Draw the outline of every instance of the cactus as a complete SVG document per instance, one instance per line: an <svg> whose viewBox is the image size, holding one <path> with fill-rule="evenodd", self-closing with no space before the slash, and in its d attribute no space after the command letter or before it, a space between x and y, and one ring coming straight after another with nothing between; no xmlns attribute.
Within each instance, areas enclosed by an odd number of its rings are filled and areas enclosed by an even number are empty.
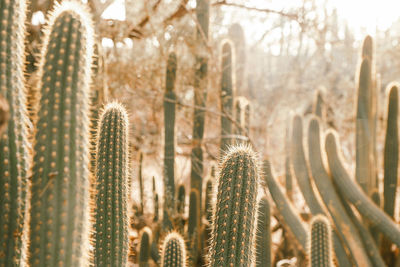
<svg viewBox="0 0 400 267"><path fill-rule="evenodd" d="M235 135L237 136L236 141L238 143L242 142L241 141L242 131L242 126L241 128L242 121L241 102L240 98L238 97L236 97L234 102L235 116Z"/></svg>
<svg viewBox="0 0 400 267"><path fill-rule="evenodd" d="M146 227L142 229L140 240L139 263L139 267L149 267L150 265L149 261L150 259L150 252L151 236L151 232L150 228Z"/></svg>
<svg viewBox="0 0 400 267"><path fill-rule="evenodd" d="M307 244L307 232L298 214L294 210L294 209L283 193L280 187L273 174L271 165L268 160L264 160L263 167L264 172L265 176L266 185L274 201L279 212L282 216L289 229L300 245L302 250L306 252Z"/></svg>
<svg viewBox="0 0 400 267"><path fill-rule="evenodd" d="M242 27L239 23L235 23L230 26L228 32L229 38L232 40L235 47L235 56L236 60L235 65L233 69L233 72L236 78L237 84L236 88L237 88L241 95L248 94L247 90L246 80L247 82L246 73L247 69L246 68L246 44L245 35Z"/></svg>
<svg viewBox="0 0 400 267"><path fill-rule="evenodd" d="M183 215L183 214L185 210L185 187L182 183L178 188L177 205L177 213L181 215Z"/></svg>
<svg viewBox="0 0 400 267"><path fill-rule="evenodd" d="M257 229L256 246L256 266L263 267L271 267L271 225L271 212L269 203L267 197L262 197L259 202L258 213Z"/></svg>
<svg viewBox="0 0 400 267"><path fill-rule="evenodd" d="M48 26L45 32L41 63L39 67L39 83L40 93L34 141L34 152L32 173L30 237L30 254L29 261L31 266L87 266L89 242L89 146L89 91L93 50L93 29L90 16L83 7L77 3L65 1L61 5L57 5L48 19Z"/></svg>
<svg viewBox="0 0 400 267"><path fill-rule="evenodd" d="M384 152L384 178L383 201L383 209L392 219L394 216L394 211L396 196L395 196L398 180L398 163L399 155L398 124L398 97L399 84L391 84L387 86L388 92L388 105L386 129ZM387 261L392 257L391 252L391 242L386 238L382 238L381 251L383 257L389 265L394 264Z"/></svg>
<svg viewBox="0 0 400 267"><path fill-rule="evenodd" d="M26 5L26 0L0 0L0 94L3 98L1 102L0 149L0 240L0 266L22 266L26 265L27 235L27 211L29 207L28 202L28 177L27 172L30 166L29 161L28 126L28 117L26 107L26 97L24 88L24 48Z"/></svg>
<svg viewBox="0 0 400 267"><path fill-rule="evenodd" d="M194 102L195 106L194 110L193 129L193 146L191 154L191 169L190 188L194 188L198 190L199 194L199 199L202 199L202 187L203 165L203 153L201 145L202 145L204 132L205 110L206 105L208 81L208 54L209 18L210 0L196 0L196 15L199 26L197 29L197 51L195 67L194 94Z"/></svg>
<svg viewBox="0 0 400 267"><path fill-rule="evenodd" d="M259 183L259 179L258 160L254 152L247 146L241 145L232 147L226 154L221 164L221 168L220 175L218 179L218 189L214 208L210 250L209 251L209 266L251 266L255 260L253 248L255 244L257 214L258 208L257 198Z"/></svg>
<svg viewBox="0 0 400 267"><path fill-rule="evenodd" d="M153 189L153 198L154 212L153 222L158 222L159 216L159 197L156 188L155 182L155 178L153 175L152 179Z"/></svg>
<svg viewBox="0 0 400 267"><path fill-rule="evenodd" d="M315 96L315 98L313 106L313 114L322 120L325 118L324 113L324 101L322 93L322 90L317 90Z"/></svg>
<svg viewBox="0 0 400 267"><path fill-rule="evenodd" d="M307 205L314 216L321 214L326 215L326 214L315 193L312 185L307 162L305 156L303 144L303 133L302 120L300 116L296 115L293 120L292 139L292 151L291 155L293 155L292 159L293 167L298 183L300 189ZM345 250L339 236L336 231L333 236L335 253L336 253L336 257L341 266L349 266L351 265L346 255Z"/></svg>
<svg viewBox="0 0 400 267"><path fill-rule="evenodd" d="M290 140L289 127L290 126L286 127L285 140L285 186L286 194L289 199L289 200L293 201L293 180L292 175L290 155L291 144Z"/></svg>
<svg viewBox="0 0 400 267"><path fill-rule="evenodd" d="M142 172L143 162L143 154L141 151L139 154L139 166L138 175L139 183L140 201L140 214L142 214L143 216L144 210L144 185Z"/></svg>
<svg viewBox="0 0 400 267"><path fill-rule="evenodd" d="M329 132L326 137L326 144L325 144L329 166L334 180L340 193L350 202L355 206L362 216L364 216L371 224L376 226L386 237L399 247L400 245L400 230L394 221L378 207L371 200L350 178L341 161L340 155L337 146L337 142L335 134L333 132Z"/></svg>
<svg viewBox="0 0 400 267"><path fill-rule="evenodd" d="M205 191L205 202L204 213L207 221L211 224L212 220L212 207L213 183L210 177L209 179L207 179Z"/></svg>
<svg viewBox="0 0 400 267"><path fill-rule="evenodd" d="M221 66L222 71L221 82L221 90L220 94L221 100L221 137L220 148L222 151L226 151L228 147L232 142L231 138L232 132L232 123L231 119L233 107L233 97L234 91L233 87L234 85L232 69L233 61L233 45L229 41L225 41L222 45Z"/></svg>
<svg viewBox="0 0 400 267"><path fill-rule="evenodd" d="M199 194L196 189L192 189L190 193L189 204L188 230L187 228L188 249L190 256L190 260L193 265L197 265L200 247L200 219L201 221L199 203L200 202L199 198Z"/></svg>
<svg viewBox="0 0 400 267"><path fill-rule="evenodd" d="M316 118L312 118L309 124L308 133L308 150L309 162L313 179L323 201L331 216L338 233L345 246L350 250L350 258L353 263L357 263L360 266L371 266L368 256L363 248L363 243L355 225L353 223L342 204L341 200L336 191L333 183L323 163L320 140L320 127L319 122ZM337 259L342 259L338 254Z"/></svg>
<svg viewBox="0 0 400 267"><path fill-rule="evenodd" d="M250 103L248 100L244 108L244 122L243 126L246 132L247 137L249 138L250 136L250 126L251 108Z"/></svg>
<svg viewBox="0 0 400 267"><path fill-rule="evenodd" d="M176 232L170 232L172 233L167 234L162 244L161 251L161 267L187 267L187 255L184 238L178 233Z"/></svg>
<svg viewBox="0 0 400 267"><path fill-rule="evenodd" d="M95 222L94 226L95 232L94 257L94 262L96 266L126 266L128 253L128 226L127 205L128 191L127 193L128 159L128 116L124 107L117 103L113 103L107 104L100 117L97 146L96 169L96 202Z"/></svg>
<svg viewBox="0 0 400 267"><path fill-rule="evenodd" d="M164 170L164 199L165 199L163 208L165 212L164 213L170 217L174 214L175 200L174 202L175 194L174 171L175 145L174 135L175 129L175 108L176 96L174 91L176 75L177 63L177 59L175 53L170 53L168 58L166 74L166 89L164 97L164 125L165 129ZM163 221L167 220L167 218L163 218Z"/></svg>
<svg viewBox="0 0 400 267"><path fill-rule="evenodd" d="M332 250L331 229L329 221L324 215L319 214L319 215L314 216L310 224L309 243L310 267L329 267L333 266L332 257Z"/></svg>

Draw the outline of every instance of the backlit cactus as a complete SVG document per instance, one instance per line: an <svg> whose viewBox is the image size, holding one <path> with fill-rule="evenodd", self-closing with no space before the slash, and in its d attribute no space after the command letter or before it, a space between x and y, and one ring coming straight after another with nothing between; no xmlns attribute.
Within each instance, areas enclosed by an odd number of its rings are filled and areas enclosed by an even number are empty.
<svg viewBox="0 0 400 267"><path fill-rule="evenodd" d="M209 266L250 266L254 263L255 257L255 253L254 248L255 244L257 212L258 206L257 199L259 179L258 160L255 154L249 147L241 145L242 146L233 147L227 152L221 164L221 169L217 184L216 199L214 209L210 248L209 253Z"/></svg>
<svg viewBox="0 0 400 267"><path fill-rule="evenodd" d="M96 183L95 216L94 231L95 229L94 262L95 266L110 266L121 267L126 266L128 257L128 226L127 203L128 194L127 190L128 162L128 117L125 108L116 102L113 102L106 105L100 117L98 134L96 162Z"/></svg>
<svg viewBox="0 0 400 267"><path fill-rule="evenodd" d="M258 215L257 227L256 248L255 246L256 252L256 257L255 266L264 267L271 267L272 262L271 253L272 246L271 235L271 211L269 203L267 198L264 197L259 200Z"/></svg>
<svg viewBox="0 0 400 267"><path fill-rule="evenodd" d="M82 6L76 2L66 1L56 7L49 17L47 28L45 32L41 62L39 68L39 97L34 146L31 195L30 254L29 261L31 266L88 266L89 244L89 151L89 91L93 50L93 29L90 16Z"/></svg>
<svg viewBox="0 0 400 267"><path fill-rule="evenodd" d="M27 172L30 166L29 161L28 129L27 127L28 119L26 107L26 99L24 83L24 39L25 35L26 1L22 0L0 0L0 95L4 98L1 105L0 146L0 259L0 266L24 266L26 259L27 215L28 203L28 177Z"/></svg>
<svg viewBox="0 0 400 267"><path fill-rule="evenodd" d="M187 267L187 255L184 238L178 233L176 232L170 232L165 238L162 244L161 249L161 267Z"/></svg>
<svg viewBox="0 0 400 267"><path fill-rule="evenodd" d="M314 216L310 224L309 241L309 247L310 267L333 267L332 256L332 248L331 229L329 221L324 215L318 215Z"/></svg>
<svg viewBox="0 0 400 267"><path fill-rule="evenodd" d="M149 263L150 257L150 252L151 236L151 232L150 228L146 227L142 230L140 240L139 260L139 267L149 267L150 265L150 261Z"/></svg>

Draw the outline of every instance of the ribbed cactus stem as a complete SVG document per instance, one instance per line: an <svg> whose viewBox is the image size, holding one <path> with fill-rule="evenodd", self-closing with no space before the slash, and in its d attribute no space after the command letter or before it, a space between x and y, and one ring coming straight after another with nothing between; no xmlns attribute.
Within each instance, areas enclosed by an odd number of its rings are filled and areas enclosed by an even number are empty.
<svg viewBox="0 0 400 267"><path fill-rule="evenodd" d="M371 224L376 226L386 237L399 247L400 245L400 231L399 227L391 218L372 202L370 198L362 191L360 187L351 180L343 165L337 146L337 138L333 132L329 132L326 137L326 144L325 144L329 166L334 180L340 193L344 195L347 200L353 204L364 218L368 219Z"/></svg>
<svg viewBox="0 0 400 267"><path fill-rule="evenodd" d="M28 207L27 203L28 181L27 172L30 166L28 156L29 145L28 140L28 119L26 107L26 97L24 89L24 58L25 54L24 47L26 8L26 0L0 0L0 95L5 98L1 100L0 131L0 246L0 266L22 266L26 265L27 235L27 213Z"/></svg>
<svg viewBox="0 0 400 267"><path fill-rule="evenodd" d="M320 214L313 217L313 218L310 224L309 241L309 245L310 267L329 267L333 266L332 257L332 247L331 228L329 220L325 216Z"/></svg>
<svg viewBox="0 0 400 267"><path fill-rule="evenodd" d="M176 96L174 90L176 77L177 63L177 58L175 53L170 53L168 59L167 63L166 78L166 88L164 98L164 121L165 133L164 156L164 209L170 218L174 213L175 203L174 201L175 197L174 166L175 150L175 108Z"/></svg>
<svg viewBox="0 0 400 267"><path fill-rule="evenodd" d="M261 267L272 267L271 252L272 247L271 234L271 211L269 203L267 197L262 197L259 202L258 213L257 229L256 246L256 265L254 266Z"/></svg>
<svg viewBox="0 0 400 267"><path fill-rule="evenodd" d="M188 239L188 247L190 256L190 260L193 265L197 265L198 258L199 254L200 240L200 219L201 219L200 215L199 194L196 189L192 189L190 193L189 200L189 208L188 227L188 231L187 235Z"/></svg>
<svg viewBox="0 0 400 267"><path fill-rule="evenodd" d="M204 213L207 220L211 225L212 219L212 205L213 187L213 183L210 177L209 179L207 179L205 191L205 205L204 209L205 209Z"/></svg>
<svg viewBox="0 0 400 267"><path fill-rule="evenodd" d="M178 233L176 232L170 232L165 238L162 244L161 251L161 267L187 267L187 255L184 238Z"/></svg>
<svg viewBox="0 0 400 267"><path fill-rule="evenodd" d="M150 228L146 227L142 230L140 240L139 260L139 267L149 267L150 265L150 261L149 263L150 257L150 252L151 236L151 232Z"/></svg>
<svg viewBox="0 0 400 267"><path fill-rule="evenodd" d="M212 228L212 236L209 254L210 258L209 266L250 266L254 263L255 257L254 251L256 231L255 224L257 217L257 212L258 206L257 199L259 179L258 160L254 152L247 146L240 145L231 148L226 154L221 163L221 169L217 184L217 189Z"/></svg>
<svg viewBox="0 0 400 267"><path fill-rule="evenodd" d="M121 267L126 266L128 253L128 218L127 211L128 193L127 189L128 163L128 116L124 107L116 102L113 102L106 105L100 117L98 133L96 165L96 206L94 230L95 230L94 259L95 266L110 266Z"/></svg>
<svg viewBox="0 0 400 267"><path fill-rule="evenodd" d="M221 68L222 73L221 80L221 93L220 91L221 99L221 138L220 149L225 152L228 148L228 147L232 142L232 124L233 98L234 89L233 88L234 84L233 79L233 46L230 41L226 41L222 43Z"/></svg>
<svg viewBox="0 0 400 267"><path fill-rule="evenodd" d="M89 96L93 47L93 29L91 19L85 8L76 2L65 1L56 7L48 18L48 23L44 38L41 62L39 68L39 98L34 145L31 194L30 253L29 261L31 266L88 266L89 230L89 118Z"/></svg>

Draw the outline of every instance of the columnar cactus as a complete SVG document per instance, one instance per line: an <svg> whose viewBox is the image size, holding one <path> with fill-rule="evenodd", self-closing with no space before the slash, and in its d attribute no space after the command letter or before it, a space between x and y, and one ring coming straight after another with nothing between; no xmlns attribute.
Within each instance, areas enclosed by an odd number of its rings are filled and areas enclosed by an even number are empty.
<svg viewBox="0 0 400 267"><path fill-rule="evenodd" d="M154 222L158 222L159 216L159 196L156 189L155 181L155 177L153 175L152 179L153 189L153 195L154 215L153 220Z"/></svg>
<svg viewBox="0 0 400 267"><path fill-rule="evenodd" d="M139 184L140 202L140 213L143 214L144 210L144 185L142 172L143 162L143 154L144 153L140 152L139 157L139 167L138 174Z"/></svg>
<svg viewBox="0 0 400 267"><path fill-rule="evenodd" d="M87 266L89 242L89 147L89 91L93 50L93 29L91 19L85 8L76 2L65 1L60 5L56 5L55 10L51 13L45 33L41 61L39 68L39 98L34 145L34 153L32 173L30 238L30 254L29 261L31 266Z"/></svg>
<svg viewBox="0 0 400 267"><path fill-rule="evenodd" d="M320 214L321 215L314 216L310 224L309 241L309 247L310 267L329 267L333 266L332 257L332 248L331 229L329 220L325 216Z"/></svg>
<svg viewBox="0 0 400 267"><path fill-rule="evenodd" d="M212 219L212 201L213 183L210 177L209 179L207 179L205 190L205 205L204 209L205 209L204 213L207 220L211 225Z"/></svg>
<svg viewBox="0 0 400 267"><path fill-rule="evenodd" d="M183 214L185 210L185 187L182 183L178 188L177 205L177 213L181 215L183 215Z"/></svg>
<svg viewBox="0 0 400 267"><path fill-rule="evenodd" d="M397 224L385 213L378 207L371 200L350 178L342 163L337 146L337 142L335 134L333 132L329 132L326 137L326 144L325 144L329 166L336 185L343 196L357 208L361 215L368 219L371 224L376 226L386 237L399 247L400 245L400 230Z"/></svg>
<svg viewBox="0 0 400 267"><path fill-rule="evenodd" d="M232 134L232 122L231 120L233 108L233 96L234 92L233 85L234 87L233 74L233 46L230 42L226 40L222 45L221 56L221 69L222 73L221 80L221 90L220 94L221 100L221 137L220 148L222 151L226 151L228 147L232 142L231 138Z"/></svg>
<svg viewBox="0 0 400 267"><path fill-rule="evenodd" d="M197 39L194 88L195 88L194 95L194 102L195 106L194 110L193 129L193 146L191 154L191 169L190 188L194 188L198 190L199 194L199 199L202 199L202 191L203 163L203 153L201 145L202 145L204 132L205 110L206 105L208 81L208 51L209 29L209 18L210 0L196 0L196 15L199 26L197 29Z"/></svg>
<svg viewBox="0 0 400 267"><path fill-rule="evenodd" d="M128 163L128 116L124 107L114 101L106 105L100 117L98 133L96 165L96 182L95 219L94 228L95 232L94 259L95 266L126 266L128 253L128 227L127 204L128 193L127 189Z"/></svg>
<svg viewBox="0 0 400 267"><path fill-rule="evenodd" d="M187 234L188 244L188 248L190 256L190 260L193 265L197 265L198 258L200 249L200 219L201 221L200 212L200 205L199 194L196 189L192 189L190 193L189 202L189 212Z"/></svg>
<svg viewBox="0 0 400 267"><path fill-rule="evenodd" d="M293 201L293 180L292 173L290 156L291 144L290 128L286 126L285 141L285 188L287 197L292 201Z"/></svg>
<svg viewBox="0 0 400 267"><path fill-rule="evenodd" d="M142 229L140 240L139 260L139 267L149 267L150 265L150 261L149 263L150 257L150 252L151 236L151 232L150 228L146 227Z"/></svg>
<svg viewBox="0 0 400 267"><path fill-rule="evenodd" d="M316 118L312 118L309 124L308 133L308 150L309 162L313 179L323 201L331 216L338 234L346 247L349 248L350 258L353 263L357 263L361 266L371 266L370 261L367 254L363 248L363 244L362 239L359 234L357 228L349 217L343 205L339 195L334 188L335 188L330 176L324 165L322 155L320 139L321 139L319 122ZM337 254L337 260L342 258Z"/></svg>
<svg viewBox="0 0 400 267"><path fill-rule="evenodd" d="M174 205L175 194L174 171L175 145L175 108L176 96L174 91L177 65L177 59L175 53L170 53L168 58L166 74L166 89L164 97L164 121L165 133L164 156L164 204L163 209L165 210L165 214L171 217L174 213L175 203ZM167 218L163 218L164 222Z"/></svg>
<svg viewBox="0 0 400 267"><path fill-rule="evenodd" d="M227 152L221 164L221 169L217 184L217 191L213 217L212 231L211 236L212 236L209 254L209 266L250 266L254 263L255 257L253 248L255 244L257 212L258 207L257 198L259 179L258 160L255 154L249 147L241 145L233 147Z"/></svg>
<svg viewBox="0 0 400 267"><path fill-rule="evenodd" d="M295 211L293 207L290 203L287 198L283 193L280 187L273 174L271 165L268 160L264 160L263 169L265 177L266 185L274 201L279 212L282 216L289 229L300 245L302 250L305 252L307 247L307 232L299 216Z"/></svg>
<svg viewBox="0 0 400 267"><path fill-rule="evenodd" d="M250 126L251 120L250 122L251 112L251 108L250 103L248 100L244 107L244 122L243 126L246 132L247 137L250 137Z"/></svg>
<svg viewBox="0 0 400 267"><path fill-rule="evenodd" d="M256 246L256 266L263 267L271 267L271 247L272 249L271 240L271 211L269 203L267 197L262 197L259 202L258 213L257 229Z"/></svg>
<svg viewBox="0 0 400 267"><path fill-rule="evenodd" d="M27 174L29 158L28 131L27 125L28 121L24 83L24 48L26 5L26 0L0 0L0 95L5 98L2 101L2 112L0 132L0 243L0 266L24 266L26 258L26 248L27 218L26 214L29 205L27 205L28 179Z"/></svg>
<svg viewBox="0 0 400 267"><path fill-rule="evenodd" d="M234 102L235 118L235 128L234 126L235 131L235 135L239 137L240 136L243 134L242 131L241 122L242 124L242 116L241 105L241 101L239 97L236 97ZM240 143L241 138L237 138L236 141L236 142Z"/></svg>
<svg viewBox="0 0 400 267"><path fill-rule="evenodd" d="M241 95L244 95L248 93L246 90L247 88L247 75L246 70L247 72L246 63L246 43L244 31L242 27L239 23L235 23L230 26L228 33L230 39L231 39L235 47L235 56L236 60L235 65L233 69L236 79L237 84L236 88Z"/></svg>
<svg viewBox="0 0 400 267"><path fill-rule="evenodd" d="M161 267L187 267L187 255L184 238L178 233L176 232L170 232L165 238L162 244L161 251Z"/></svg>

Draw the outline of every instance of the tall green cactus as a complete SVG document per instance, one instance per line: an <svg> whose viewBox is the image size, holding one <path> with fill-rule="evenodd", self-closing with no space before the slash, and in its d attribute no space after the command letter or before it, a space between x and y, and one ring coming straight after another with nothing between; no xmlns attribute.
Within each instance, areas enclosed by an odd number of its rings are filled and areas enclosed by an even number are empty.
<svg viewBox="0 0 400 267"><path fill-rule="evenodd" d="M28 207L27 203L28 181L27 172L29 168L28 119L26 107L26 99L24 83L24 48L26 5L26 0L0 0L0 94L5 98L3 107L6 111L2 120L0 142L0 231L0 266L22 266L26 263L27 237L27 211Z"/></svg>
<svg viewBox="0 0 400 267"><path fill-rule="evenodd" d="M95 232L94 257L94 262L96 266L116 266L121 267L126 266L128 253L128 226L127 205L128 193L127 189L128 163L128 116L124 107L116 102L108 103L100 117L97 146L96 167L96 207L94 228Z"/></svg>
<svg viewBox="0 0 400 267"><path fill-rule="evenodd" d="M164 214L170 218L163 218L164 226L168 225L166 221L173 216L175 207L175 194L174 171L175 147L175 108L176 96L174 91L177 65L177 59L175 53L170 53L168 58L166 74L166 89L164 97L164 121L165 133L164 156L164 174L163 172L164 180ZM164 230L170 230L169 228Z"/></svg>
<svg viewBox="0 0 400 267"><path fill-rule="evenodd" d="M309 241L309 245L310 267L329 267L333 266L332 257L332 248L331 229L329 221L324 215L318 214L320 215L314 216L310 224Z"/></svg>
<svg viewBox="0 0 400 267"><path fill-rule="evenodd" d="M225 41L222 45L221 66L222 73L221 80L221 90L220 94L221 100L221 136L220 149L225 152L228 148L228 147L232 142L232 122L231 120L233 108L234 81L233 70L233 46L229 41Z"/></svg>
<svg viewBox="0 0 400 267"><path fill-rule="evenodd" d="M231 148L225 156L221 164L221 169L218 181L218 189L215 203L212 230L212 237L209 254L210 261L208 266L251 266L255 261L254 249L256 232L255 223L257 219L257 215L258 207L257 198L259 179L258 160L254 152L247 146L240 145Z"/></svg>
<svg viewBox="0 0 400 267"><path fill-rule="evenodd" d="M271 251L272 247L271 234L271 212L269 203L267 197L262 197L259 202L258 213L257 229L256 246L256 257L255 266L262 267L271 267Z"/></svg>
<svg viewBox="0 0 400 267"><path fill-rule="evenodd" d="M202 199L202 180L204 168L203 163L203 155L202 146L204 131L205 111L207 95L208 79L208 60L209 18L210 0L196 0L196 15L199 26L197 29L197 39L194 87L194 102L195 106L194 110L193 127L193 146L191 154L191 169L190 188L194 188L198 190L199 194L199 199Z"/></svg>
<svg viewBox="0 0 400 267"><path fill-rule="evenodd" d="M184 184L180 184L178 188L177 205L177 213L183 215L183 214L185 210L185 188Z"/></svg>
<svg viewBox="0 0 400 267"><path fill-rule="evenodd" d="M188 248L190 256L190 261L193 265L197 265L200 248L200 222L201 218L200 211L200 203L199 194L196 189L192 189L190 193L189 202L189 209L188 226L187 230Z"/></svg>
<svg viewBox="0 0 400 267"><path fill-rule="evenodd" d="M187 267L187 255L184 238L178 233L176 232L170 232L165 238L162 244L161 249L161 267Z"/></svg>
<svg viewBox="0 0 400 267"><path fill-rule="evenodd" d="M146 227L142 229L141 234L140 241L139 260L139 267L149 267L150 265L150 261L149 263L150 257L150 252L151 236L151 232L150 228Z"/></svg>
<svg viewBox="0 0 400 267"><path fill-rule="evenodd" d="M400 230L397 224L385 213L378 207L371 200L350 178L342 163L337 146L337 142L335 134L333 132L329 132L326 137L326 144L325 144L329 166L336 185L343 196L357 208L361 215L365 217L371 224L376 226L386 237L399 247L400 245Z"/></svg>
<svg viewBox="0 0 400 267"><path fill-rule="evenodd" d="M371 266L371 264L367 254L363 248L363 243L359 233L358 233L357 228L349 217L341 201L340 197L336 191L333 183L329 174L325 168L323 161L320 140L321 139L319 122L317 118L312 118L309 124L308 133L308 150L309 162L314 182L331 216L338 233L345 246L349 249L351 261L358 266Z"/></svg>

